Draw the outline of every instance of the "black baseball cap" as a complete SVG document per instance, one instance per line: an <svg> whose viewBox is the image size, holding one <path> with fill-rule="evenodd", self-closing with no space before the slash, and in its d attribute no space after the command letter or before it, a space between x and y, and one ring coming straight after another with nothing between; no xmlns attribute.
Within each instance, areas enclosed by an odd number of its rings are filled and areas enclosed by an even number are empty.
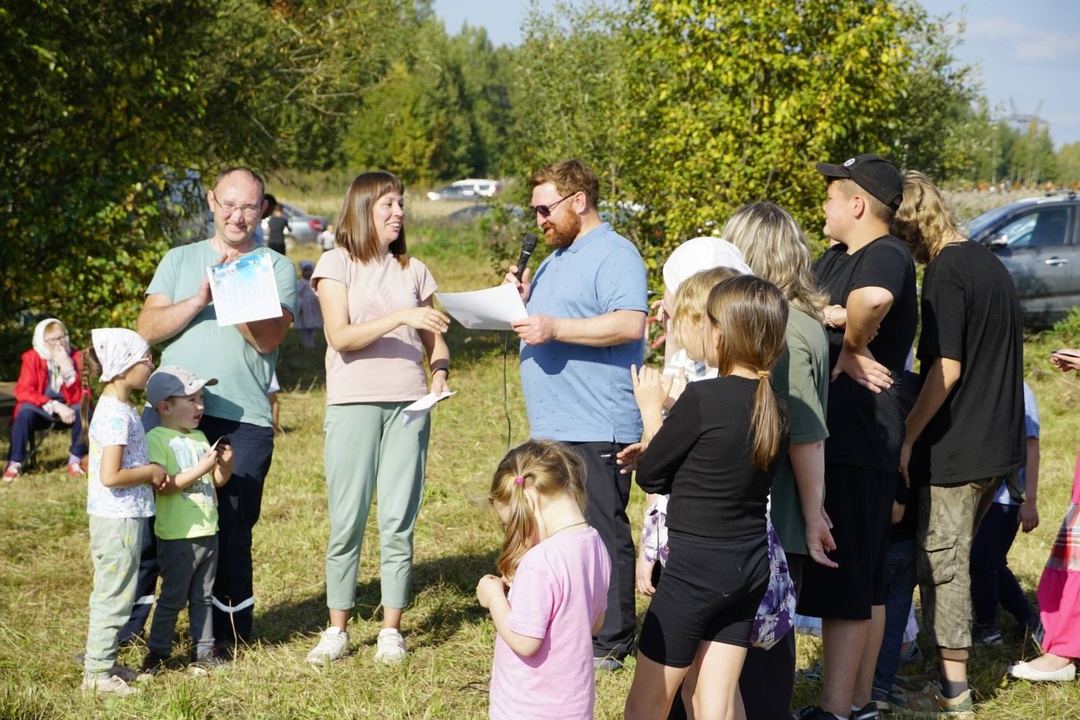
<svg viewBox="0 0 1080 720"><path fill-rule="evenodd" d="M866 153L847 160L841 165L820 162L816 164L817 171L828 178L844 178L851 179L876 198L894 211L898 209L903 199L903 177L893 165L877 154Z"/></svg>

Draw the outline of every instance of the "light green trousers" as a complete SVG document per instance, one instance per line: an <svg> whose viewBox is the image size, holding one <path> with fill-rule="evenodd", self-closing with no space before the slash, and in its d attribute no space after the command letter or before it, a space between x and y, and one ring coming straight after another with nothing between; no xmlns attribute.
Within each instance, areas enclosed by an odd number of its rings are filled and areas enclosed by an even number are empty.
<svg viewBox="0 0 1080 720"><path fill-rule="evenodd" d="M366 403L328 406L325 421L325 464L331 529L326 558L328 609L347 610L354 606L361 545L373 497L377 490L377 518L380 534L381 564L381 602L384 607L403 608L407 605L412 573L413 532L423 493L425 465L430 426L430 415L403 428L401 410L411 403Z"/></svg>
<svg viewBox="0 0 1080 720"><path fill-rule="evenodd" d="M89 679L107 677L116 660L119 631L129 618L135 599L143 531L146 525L145 518L106 518L89 515L90 551L94 567L93 586L89 601L89 625L84 663L84 676Z"/></svg>

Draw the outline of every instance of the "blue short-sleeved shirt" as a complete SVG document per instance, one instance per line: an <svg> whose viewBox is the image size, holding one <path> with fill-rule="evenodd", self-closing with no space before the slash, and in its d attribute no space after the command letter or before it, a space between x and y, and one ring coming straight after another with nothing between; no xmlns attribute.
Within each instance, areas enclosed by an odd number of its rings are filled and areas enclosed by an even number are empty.
<svg viewBox="0 0 1080 720"><path fill-rule="evenodd" d="M1037 402L1033 392L1025 381L1023 385L1025 414L1025 437L1039 439L1040 425L1039 412ZM1007 482L1003 481L1000 486L993 502L1004 505L1020 505L1011 496L1008 489ZM1021 489L1026 487L1025 467L1020 467L1019 472L1019 482Z"/></svg>
<svg viewBox="0 0 1080 720"><path fill-rule="evenodd" d="M539 346L521 345L521 376L532 438L576 442L637 442L643 426L634 400L629 369L631 364L642 365L644 341L635 341L609 347L592 347L552 341ZM648 312L645 265L634 245L603 223L565 248L558 249L542 263L535 276L527 309L530 314L541 314L559 318L589 318L620 310Z"/></svg>

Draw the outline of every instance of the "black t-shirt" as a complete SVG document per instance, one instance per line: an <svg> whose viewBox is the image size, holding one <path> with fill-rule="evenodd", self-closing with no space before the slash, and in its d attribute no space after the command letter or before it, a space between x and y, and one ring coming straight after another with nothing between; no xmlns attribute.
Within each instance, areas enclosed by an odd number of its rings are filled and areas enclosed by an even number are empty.
<svg viewBox="0 0 1080 720"><path fill-rule="evenodd" d="M284 233L286 228L292 229L289 225L287 217L282 216L272 216L267 220L268 224L268 231L267 246L281 254L286 254L286 246Z"/></svg>
<svg viewBox="0 0 1080 720"><path fill-rule="evenodd" d="M759 470L752 464L749 439L754 396L759 380L730 376L690 383L672 408L667 419L639 461L635 481L648 493L671 493L667 514L667 525L672 530L714 538L734 538L765 532L765 517L767 498L780 465L789 450L786 430L777 455L766 470ZM782 401L778 399L782 413L787 414Z"/></svg>
<svg viewBox="0 0 1080 720"><path fill-rule="evenodd" d="M914 340L918 319L917 296L914 263L906 247L895 237L886 234L849 255L846 246L834 245L814 265L816 282L830 295L830 303L846 307L848 295L855 290L866 287L882 287L892 294L893 302L868 348L876 360L891 370L894 384L888 391L873 393L842 373L830 384L827 419L830 436L825 445L826 463L854 466L877 471L895 471L899 466L899 456L904 434L904 412L901 399L904 367ZM835 367L843 344L844 330L829 329L830 367Z"/></svg>
<svg viewBox="0 0 1080 720"><path fill-rule="evenodd" d="M961 376L947 400L922 433L915 446L910 468L916 479L936 485L949 485L1001 475L1017 470L1025 461L1025 430L1022 368L1023 356L1022 320L1014 284L998 257L979 243L968 241L947 245L927 267L924 277L922 305L923 321L918 353L924 375L936 357L961 361Z"/></svg>

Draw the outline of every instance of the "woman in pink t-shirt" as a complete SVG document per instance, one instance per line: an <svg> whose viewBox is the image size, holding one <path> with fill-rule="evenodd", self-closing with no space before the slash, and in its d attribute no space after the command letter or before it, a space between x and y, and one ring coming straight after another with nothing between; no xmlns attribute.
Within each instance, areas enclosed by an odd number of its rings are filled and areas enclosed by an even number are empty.
<svg viewBox="0 0 1080 720"><path fill-rule="evenodd" d="M496 564L502 576L486 575L479 581L476 592L479 603L490 611L497 633L489 697L490 719L543 720L554 718L592 720L595 693L592 636L600 628L605 614L611 568L609 556L598 533L584 520L586 493L584 485L585 469L582 459L563 444L531 440L508 453L496 470L491 489L491 502L506 526L504 545Z"/></svg>
<svg viewBox="0 0 1080 720"><path fill-rule="evenodd" d="M430 416L404 424L401 410L430 392L440 396L448 392L449 352L442 335L448 327L448 318L434 309L432 297L437 286L425 265L407 254L404 225L403 183L394 175L380 171L357 175L347 193L336 229L336 247L322 255L310 281L319 298L328 345L326 356L327 400L324 455L331 531L326 555L327 599L331 624L306 659L311 664L328 664L349 651L347 626L355 600L359 555L368 513L377 490L381 553L381 601L384 617L374 659L386 663L401 662L407 651L400 629L402 611L407 603L412 571L413 531L422 496ZM431 378L424 369L425 354Z"/></svg>

